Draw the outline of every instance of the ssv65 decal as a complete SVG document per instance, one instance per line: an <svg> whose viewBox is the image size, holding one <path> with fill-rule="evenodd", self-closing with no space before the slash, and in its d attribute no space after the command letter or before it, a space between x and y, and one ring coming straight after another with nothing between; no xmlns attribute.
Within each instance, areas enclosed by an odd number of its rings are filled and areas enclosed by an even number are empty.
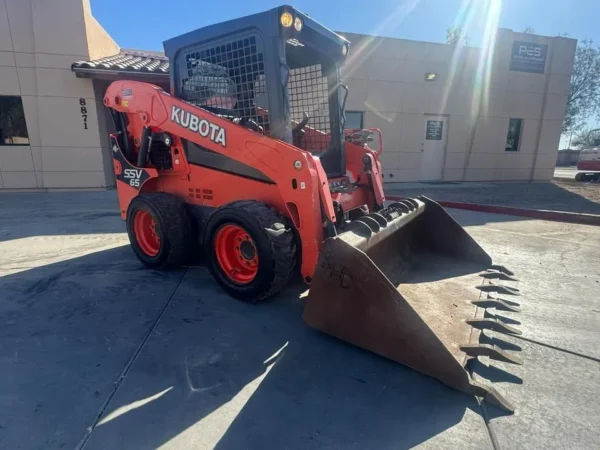
<svg viewBox="0 0 600 450"><path fill-rule="evenodd" d="M123 173L123 177L128 180L129 180L129 184L134 187L140 187L140 178L142 177L143 171L142 169L124 169Z"/></svg>
<svg viewBox="0 0 600 450"><path fill-rule="evenodd" d="M150 178L150 176L146 169L137 168L130 164L128 160L123 155L120 149L119 144L115 136L111 134L111 140L113 152L114 166L116 179L127 184L138 191L145 181Z"/></svg>
<svg viewBox="0 0 600 450"><path fill-rule="evenodd" d="M214 142L221 145L222 147L226 147L226 133L225 129L204 119L201 119L194 114L173 105L171 115L171 121L181 126L199 134L203 137L208 138Z"/></svg>

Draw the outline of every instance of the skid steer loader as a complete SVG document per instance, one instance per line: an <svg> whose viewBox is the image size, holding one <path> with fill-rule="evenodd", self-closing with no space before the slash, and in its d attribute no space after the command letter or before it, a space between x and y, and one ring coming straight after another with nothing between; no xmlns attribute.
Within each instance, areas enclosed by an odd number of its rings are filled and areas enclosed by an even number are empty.
<svg viewBox="0 0 600 450"><path fill-rule="evenodd" d="M111 135L118 199L133 250L143 263L155 268L185 264L199 250L217 283L234 298L255 302L276 294L287 284L297 267L310 288L303 317L310 326L406 365L451 386L512 411L512 406L490 386L475 380L466 368L467 361L480 355L518 364L520 359L496 345L481 331L519 332L485 311L486 307L515 311L515 303L503 300L500 296L519 294L517 289L505 284L516 281L509 270L492 264L490 257L435 201L422 197L385 204L380 155L384 148L380 130L345 130L344 113L348 89L343 83L342 70L351 43L290 6L283 6L265 12L196 30L164 42L170 62L171 94L155 86L135 81L115 81L108 88L103 102L113 116L117 132Z"/></svg>

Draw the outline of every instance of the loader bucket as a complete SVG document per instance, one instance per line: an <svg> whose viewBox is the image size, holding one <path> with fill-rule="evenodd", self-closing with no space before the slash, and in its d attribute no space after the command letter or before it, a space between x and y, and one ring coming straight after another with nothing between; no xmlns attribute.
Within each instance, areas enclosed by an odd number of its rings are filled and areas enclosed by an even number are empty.
<svg viewBox="0 0 600 450"><path fill-rule="evenodd" d="M515 302L501 300L498 295L518 295L518 290L499 282L516 280L511 272L501 266L494 266L490 257L442 207L425 196L394 203L382 211L354 220L344 232L325 241L303 314L304 320L314 328L408 366L458 390L475 395L508 411L514 411L509 402L490 386L475 380L465 367L470 358L481 356L519 364L519 358L495 345L480 344L481 330L487 328L506 333L521 334L496 317L485 314L485 306L516 311Z"/></svg>

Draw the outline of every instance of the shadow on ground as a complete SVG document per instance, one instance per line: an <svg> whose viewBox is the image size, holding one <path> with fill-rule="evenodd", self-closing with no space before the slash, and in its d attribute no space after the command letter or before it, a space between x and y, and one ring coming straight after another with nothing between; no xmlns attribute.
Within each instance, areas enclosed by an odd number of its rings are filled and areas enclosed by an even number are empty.
<svg viewBox="0 0 600 450"><path fill-rule="evenodd" d="M437 382L396 364L321 334L307 327L301 319L302 306L297 287L288 290L273 301L259 305L249 305L231 299L217 291L210 276L203 269L192 269L179 288L175 297L91 437L86 448L156 448L164 444L179 448L199 446L225 448L409 448L424 442L458 424L469 414L468 423L476 423L479 428L469 439L486 441L482 419L471 410L478 411L478 406L472 397L450 390Z"/></svg>
<svg viewBox="0 0 600 450"><path fill-rule="evenodd" d="M204 268L191 268L180 284L184 271L158 272L141 267L128 247L119 247L0 278L3 301L0 305L0 448L75 448L102 411L102 418L83 448L156 448L169 442L174 447L215 446L222 448L368 448L408 448L429 440L464 421L478 431L468 439L485 446L488 439L474 399L408 369L314 331L302 322L301 284L293 286L271 302L259 305L242 304L222 294ZM124 370L166 305L167 309L107 406ZM453 439L452 431L443 439Z"/></svg>
<svg viewBox="0 0 600 450"><path fill-rule="evenodd" d="M144 269L127 246L111 249L0 277L0 438L0 449L46 449L75 448L84 431L93 421L128 361L181 280L185 271L161 272Z"/></svg>
<svg viewBox="0 0 600 450"><path fill-rule="evenodd" d="M0 193L0 242L34 236L64 235L106 233L123 233L125 229L124 224L119 220L120 214L115 190L107 191L35 193Z"/></svg>
<svg viewBox="0 0 600 450"><path fill-rule="evenodd" d="M203 268L165 272L144 269L127 245L89 254L0 277L0 448L20 449L38 448L51 449L76 448L80 442L85 449L156 448L164 444L179 448L209 447L230 448L408 448L424 443L448 448L489 447L489 438L475 400L411 370L309 329L301 320L303 285L297 284L266 304L250 305L232 300L221 292ZM0 225L13 231L6 241L18 236L45 235L122 232L123 225L114 212L114 192L71 195L36 194L13 202L0 213ZM30 247L22 252L34 256L44 251ZM67 257L77 250L65 247L61 251ZM61 214L61 201L70 206L67 213ZM4 242L16 252L20 243ZM91 434L85 430L97 423Z"/></svg>
<svg viewBox="0 0 600 450"><path fill-rule="evenodd" d="M11 262L6 250L39 261L47 253L71 260L23 270L0 278L0 449L73 449L82 441L86 448L177 448L409 448L420 444L423 448L490 448L489 434L473 399L398 365L318 333L302 323L298 285L271 302L256 306L235 302L221 293L203 268L160 273L143 268L127 246L81 256L81 246L69 244L67 237L47 249L32 243L2 241L2 263ZM511 351L523 348L526 365L516 367L515 376L503 371L501 362L475 367L482 376L499 383L502 390L509 384L518 385L511 398L519 407L516 415L501 420L488 409L489 427L500 447L552 448L561 447L595 448L597 437L598 338L598 300L588 294L598 287L597 228L550 223L521 222L471 230L492 254L505 256L523 282L523 337L512 342L496 341L492 335L486 343ZM84 251L125 241L120 239L91 241ZM65 215L75 229L86 229L79 216L68 211ZM0 210L2 227L18 209ZM63 222L50 222L45 235L54 235ZM101 231L107 232L123 224L115 217ZM481 214L456 210L472 223L486 220L467 218ZM83 216L89 215L86 197L81 196ZM23 222L36 219L34 210L24 214ZM98 423L86 442L87 427ZM488 231L505 227L506 233Z"/></svg>

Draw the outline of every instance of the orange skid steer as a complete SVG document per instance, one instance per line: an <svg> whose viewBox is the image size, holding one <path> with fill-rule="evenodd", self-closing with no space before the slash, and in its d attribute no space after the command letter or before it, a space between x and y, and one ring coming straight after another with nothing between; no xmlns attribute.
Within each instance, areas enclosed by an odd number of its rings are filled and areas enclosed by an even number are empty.
<svg viewBox="0 0 600 450"><path fill-rule="evenodd" d="M511 404L487 384L476 381L466 368L468 360L481 356L519 364L519 358L485 341L484 329L516 334L520 332L485 312L485 307L516 311L515 303L501 299L502 295L517 295L519 290L505 284L517 281L509 270L494 265L484 250L436 203L424 197L385 203L380 155L383 145L380 130L345 130L345 104L348 91L341 72L351 43L289 6L282 7L197 30L164 42L170 62L171 94L147 83L128 81L112 82L103 101L112 114L117 132L110 135L119 202L133 250L142 262L155 269L185 264L199 251L217 283L233 297L256 303L282 290L298 268L310 289L303 318L312 327L406 365L459 390L475 395L510 411Z"/></svg>

